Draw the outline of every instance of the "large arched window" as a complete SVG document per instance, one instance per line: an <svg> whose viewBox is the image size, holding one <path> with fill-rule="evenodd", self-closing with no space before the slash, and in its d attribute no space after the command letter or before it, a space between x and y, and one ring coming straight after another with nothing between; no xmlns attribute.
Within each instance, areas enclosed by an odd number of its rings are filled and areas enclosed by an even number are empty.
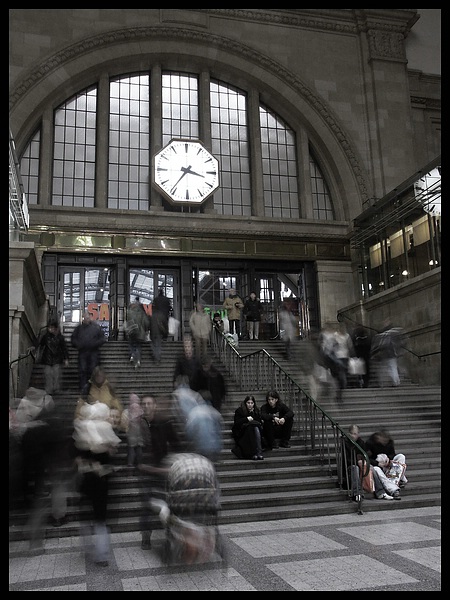
<svg viewBox="0 0 450 600"><path fill-rule="evenodd" d="M149 74L117 79L110 82L109 129L108 208L148 210L149 205L148 186L149 182L150 152L149 112L150 108L149 95Z"/></svg>
<svg viewBox="0 0 450 600"><path fill-rule="evenodd" d="M233 87L220 82L212 81L210 87L212 151L219 161L221 186L214 196L214 206L220 214L252 216L251 200L250 169L247 106L246 95L242 92Z"/></svg>
<svg viewBox="0 0 450 600"><path fill-rule="evenodd" d="M311 197L300 197L300 191L309 187L300 185L297 152L297 134L273 108L259 103L259 114L251 115L248 100L249 90L242 90L226 82L190 73L164 70L154 76L148 71L114 77L109 84L108 105L99 105L96 85L81 91L61 105L54 113L54 138L51 198L46 201L51 205L94 207L98 157L98 139L107 139L107 156L99 161L107 166L107 180L101 188L107 189L106 208L148 211L151 204L151 158L155 151L152 142L164 147L173 137L196 139L205 134L220 165L220 187L209 204L219 215L254 216L297 219L311 213L316 220L333 220L335 216L328 186L319 165L310 151L309 160ZM38 204L39 146L46 143L38 130L30 140L21 158L23 184L31 204ZM181 210L161 198L160 209L166 211ZM259 132L250 137L249 124L259 123ZM97 118L106 112L109 119ZM300 173L307 172L308 165L304 165ZM160 118L160 123L155 124L155 118Z"/></svg>
<svg viewBox="0 0 450 600"><path fill-rule="evenodd" d="M299 205L295 141L294 132L288 128L284 122L271 111L260 106L261 147L262 155L264 202L265 216L271 217L294 218L299 218Z"/></svg>
<svg viewBox="0 0 450 600"><path fill-rule="evenodd" d="M53 176L52 185L52 204L58 206L94 207L95 197L96 131L97 97L97 90L93 88L81 92L66 102L55 111L54 124Z"/></svg>

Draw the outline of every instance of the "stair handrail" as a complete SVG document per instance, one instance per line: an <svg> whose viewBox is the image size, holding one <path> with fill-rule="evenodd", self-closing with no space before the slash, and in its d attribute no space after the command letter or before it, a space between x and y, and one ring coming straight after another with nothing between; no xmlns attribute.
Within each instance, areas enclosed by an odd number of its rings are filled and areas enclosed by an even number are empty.
<svg viewBox="0 0 450 600"><path fill-rule="evenodd" d="M220 361L238 383L241 389L252 390L277 390L283 400L295 414L293 429L303 442L306 451L319 456L322 465L327 464L329 477L333 477L332 458L334 452L337 468L337 481L341 491L345 481L348 497L352 495L352 488L349 484L349 470L352 474L354 469L342 468L342 440L347 439L352 449L351 456L351 466L358 466L356 455L362 455L363 467L359 471L361 479L369 474L370 462L367 454L313 398L302 386L293 379L265 349L259 349L242 357L236 345L232 344L225 334L215 329L210 338L212 348ZM362 514L363 495L360 494L356 504L358 514Z"/></svg>
<svg viewBox="0 0 450 600"><path fill-rule="evenodd" d="M337 318L339 322L342 322L343 318L355 325L366 329L377 334L381 333L381 331L368 325L364 325L360 323L354 319L345 314L345 311L338 314ZM420 361L426 357L438 354L442 354L440 350L423 354L418 354L406 346L404 345L400 345L401 349L410 354L416 358Z"/></svg>
<svg viewBox="0 0 450 600"><path fill-rule="evenodd" d="M35 346L30 346L24 354L20 354L17 358L10 361L9 364L9 369L10 391L10 400L16 398L16 389L15 385L18 378L14 376L13 368L15 364L20 362L31 357L34 363L36 359L35 352Z"/></svg>

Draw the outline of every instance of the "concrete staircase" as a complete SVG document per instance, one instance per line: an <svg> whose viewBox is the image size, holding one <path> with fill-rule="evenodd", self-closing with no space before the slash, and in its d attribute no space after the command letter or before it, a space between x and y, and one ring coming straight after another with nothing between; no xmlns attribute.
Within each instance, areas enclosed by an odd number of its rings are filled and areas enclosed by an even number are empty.
<svg viewBox="0 0 450 600"><path fill-rule="evenodd" d="M221 486L222 508L219 517L219 523L234 523L274 519L342 514L356 511L356 506L336 484L334 459L331 471L294 436L289 449L278 449L265 453L265 460L256 462L236 459L231 452L232 442L230 431L235 409L247 393L253 393L260 405L264 401L265 391L241 390L238 383L227 378L227 399L222 411L224 422L224 450L216 466ZM342 402L338 404L326 388L321 390L319 403L346 431L353 422L360 426L363 439L381 427L387 428L393 437L398 451L406 454L408 483L400 501L380 501L367 497L363 504L363 512L441 505L441 426L440 387L420 387L404 381L399 388L361 388L353 386L344 391ZM136 371L129 363L127 342L110 340L102 349L102 363L126 407L130 392L160 395L171 391L173 373L177 355L182 352L182 342L164 342L161 364L153 363L149 344L144 349L141 367ZM126 438L114 459L117 469L110 479L109 525L113 532L138 530L146 482L146 477L126 468ZM279 340L261 341L240 341L239 350L242 355L265 348L292 378L306 389L310 387L311 348L303 341L295 344L290 362L285 359L283 342ZM71 349L70 365L64 371L64 396L54 398L60 404L68 434L71 435L73 414L78 396L77 353ZM46 537L78 535L80 523L89 515L83 513L74 492L69 499L68 523L58 528L47 525ZM10 507L10 539L25 539L26 510L14 505ZM43 367L36 364L30 385L43 388ZM226 375L225 366L218 364L219 368Z"/></svg>

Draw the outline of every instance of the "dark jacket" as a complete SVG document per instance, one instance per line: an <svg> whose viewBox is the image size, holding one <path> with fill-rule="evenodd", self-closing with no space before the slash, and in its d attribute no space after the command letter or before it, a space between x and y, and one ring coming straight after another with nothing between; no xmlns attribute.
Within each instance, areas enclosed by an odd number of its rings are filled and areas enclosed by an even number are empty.
<svg viewBox="0 0 450 600"><path fill-rule="evenodd" d="M256 406L253 413L248 412L247 407L240 405L235 411L233 424L232 429L232 436L237 442L243 434L244 435L246 429L250 426L257 426L262 427L262 422L261 415L259 410ZM252 422L248 421L247 417L251 415L253 418Z"/></svg>
<svg viewBox="0 0 450 600"><path fill-rule="evenodd" d="M170 314L171 308L171 303L169 299L162 294L158 294L153 301L152 308L152 314L155 312L161 313L165 319L168 319Z"/></svg>
<svg viewBox="0 0 450 600"><path fill-rule="evenodd" d="M293 419L294 415L293 411L285 404L278 400L274 407L270 406L267 402L263 404L260 410L262 420L267 422L272 421L275 416L282 418L286 420Z"/></svg>
<svg viewBox="0 0 450 600"><path fill-rule="evenodd" d="M347 437L344 437L344 448L343 448L346 458L346 463L348 467L351 463L351 456L352 448L356 450L356 460L362 459L362 456L349 440ZM366 445L364 441L360 436L355 441L361 448L367 452Z"/></svg>
<svg viewBox="0 0 450 600"><path fill-rule="evenodd" d="M179 441L176 434L173 422L169 417L157 416L151 421L143 414L139 419L142 435L144 442L145 453L148 455L146 460L153 466L159 467L170 452L174 452L180 449Z"/></svg>
<svg viewBox="0 0 450 600"><path fill-rule="evenodd" d="M195 390L200 392L207 391L210 393L210 400L212 405L216 410L220 411L221 407L226 395L226 389L225 380L222 374L212 363L208 368L201 368L197 369L197 372L193 379L191 387Z"/></svg>
<svg viewBox="0 0 450 600"><path fill-rule="evenodd" d="M194 354L191 358L188 358L183 351L182 355L181 353L177 358L173 375L173 383L175 384L176 380L180 375L184 375L188 377L190 386L192 390L199 391L197 380L199 372L202 370L201 363Z"/></svg>
<svg viewBox="0 0 450 600"><path fill-rule="evenodd" d="M93 321L79 324L74 330L71 337L71 344L81 352L87 352L99 349L106 341L106 339L102 329L96 322Z"/></svg>
<svg viewBox="0 0 450 600"><path fill-rule="evenodd" d="M247 321L261 321L261 316L263 308L261 302L257 297L253 300L249 297L245 302L243 310L243 314Z"/></svg>
<svg viewBox="0 0 450 600"><path fill-rule="evenodd" d="M367 448L365 448L370 460L370 463L374 466L378 466L378 462L376 460L377 454L386 454L391 461L397 453L396 453L394 445L394 441L388 435L388 439L385 441L382 436L380 436L379 432L374 432L368 439L365 444Z"/></svg>
<svg viewBox="0 0 450 600"><path fill-rule="evenodd" d="M149 319L142 304L138 303L133 303L129 306L128 317L128 325L133 324L137 327L133 328L128 327L127 336L131 341L144 341L145 339L146 333L149 328Z"/></svg>
<svg viewBox="0 0 450 600"><path fill-rule="evenodd" d="M252 413L248 412L246 405L243 403L235 410L234 421L232 428L232 435L236 443L235 449L233 449L233 453L240 458L249 459L256 455L258 450L255 432L255 426L261 431L262 425L260 413L256 406ZM251 415L253 417L253 421L248 421L247 417Z"/></svg>
<svg viewBox="0 0 450 600"><path fill-rule="evenodd" d="M42 348L42 354L40 360L41 364L52 366L56 364L62 364L69 359L69 355L64 337L60 332L54 334L48 331L42 336L39 342L39 347Z"/></svg>

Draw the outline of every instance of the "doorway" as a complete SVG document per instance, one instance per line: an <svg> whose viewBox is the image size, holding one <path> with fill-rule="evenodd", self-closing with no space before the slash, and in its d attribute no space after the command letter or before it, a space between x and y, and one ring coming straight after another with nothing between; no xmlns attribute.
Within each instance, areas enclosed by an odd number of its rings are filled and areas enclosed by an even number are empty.
<svg viewBox="0 0 450 600"><path fill-rule="evenodd" d="M180 321L179 292L179 275L177 270L139 268L129 267L129 274L128 305L138 296L147 314L151 316L152 312L152 304L161 289L164 295L169 299L172 307L171 316ZM174 339L178 339L179 334L178 332Z"/></svg>
<svg viewBox="0 0 450 600"><path fill-rule="evenodd" d="M60 284L61 288L59 293L60 305L57 312L61 315L61 323L63 334L69 339L74 329L82 320L84 312L88 311L93 319L97 321L102 328L107 339L110 335L110 301L109 297L110 287L110 269L106 267L61 267L60 274Z"/></svg>

